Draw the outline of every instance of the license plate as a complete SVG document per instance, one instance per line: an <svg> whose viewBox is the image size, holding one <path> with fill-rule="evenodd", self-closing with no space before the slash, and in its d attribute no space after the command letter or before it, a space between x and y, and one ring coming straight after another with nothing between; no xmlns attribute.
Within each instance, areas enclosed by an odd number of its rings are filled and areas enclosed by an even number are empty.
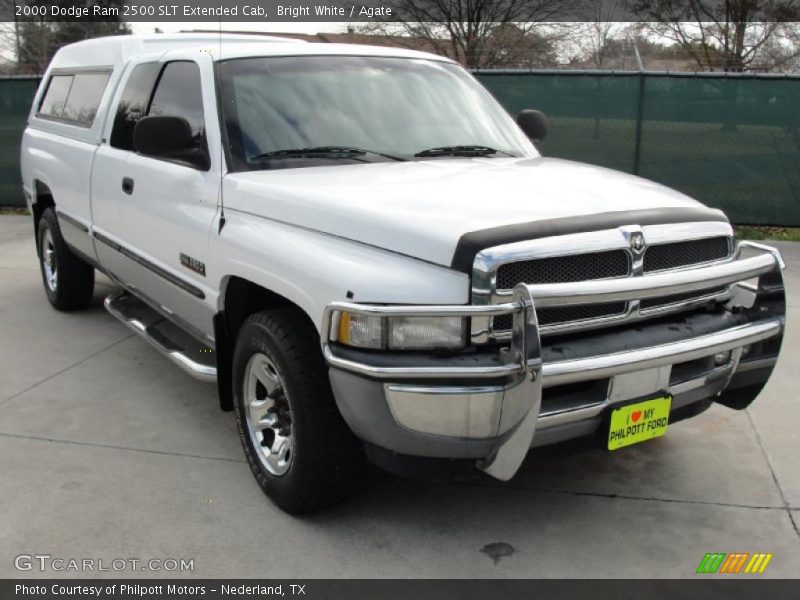
<svg viewBox="0 0 800 600"><path fill-rule="evenodd" d="M665 396L628 405L614 409L611 415L608 443L608 449L613 450L659 437L665 434L667 428L672 397Z"/></svg>

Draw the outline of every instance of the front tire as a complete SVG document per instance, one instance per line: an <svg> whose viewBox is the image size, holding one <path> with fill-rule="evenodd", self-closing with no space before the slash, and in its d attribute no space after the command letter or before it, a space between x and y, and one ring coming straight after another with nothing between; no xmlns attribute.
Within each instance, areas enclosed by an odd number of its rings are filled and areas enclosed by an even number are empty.
<svg viewBox="0 0 800 600"><path fill-rule="evenodd" d="M351 494L357 486L363 463L363 446L348 428L336 406L329 382L316 331L305 315L297 309L287 307L257 313L249 317L240 328L233 359L234 411L237 427L247 460L260 487L279 507L292 514L306 513L338 503Z"/></svg>
<svg viewBox="0 0 800 600"><path fill-rule="evenodd" d="M82 309L89 305L93 296L95 277L94 268L75 255L67 245L62 236L54 208L50 207L43 212L38 229L38 253L44 287L50 304L59 311L72 311Z"/></svg>

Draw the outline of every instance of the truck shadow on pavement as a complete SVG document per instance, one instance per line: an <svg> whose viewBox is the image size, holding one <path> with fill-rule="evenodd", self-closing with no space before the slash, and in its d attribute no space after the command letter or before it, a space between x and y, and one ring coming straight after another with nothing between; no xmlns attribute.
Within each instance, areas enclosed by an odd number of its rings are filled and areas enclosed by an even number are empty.
<svg viewBox="0 0 800 600"><path fill-rule="evenodd" d="M751 491L759 486L772 488L769 473L746 415L715 405L707 412L691 420L674 424L665 437L612 452L605 450L597 439L575 440L531 451L520 470L511 481L502 482L485 475L457 482L437 483L405 479L371 468L361 491L351 503L358 510L373 502L384 503L387 496L402 496L418 494L449 497L449 501L457 503L461 493L514 496L522 500L521 493L555 502L564 497L589 497L661 502L681 502L729 506L760 506L770 503L770 496ZM724 459L746 454L749 460L740 461Z"/></svg>

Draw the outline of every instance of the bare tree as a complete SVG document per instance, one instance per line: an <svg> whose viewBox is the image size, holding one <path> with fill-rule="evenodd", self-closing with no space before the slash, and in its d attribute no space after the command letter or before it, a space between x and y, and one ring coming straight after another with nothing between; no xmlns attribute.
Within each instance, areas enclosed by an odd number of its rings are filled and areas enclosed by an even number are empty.
<svg viewBox="0 0 800 600"><path fill-rule="evenodd" d="M59 4L61 0L16 0L16 4L5 1L0 16L7 20L0 22L0 49L6 56L13 54L16 61L16 71L20 73L43 73L55 52L62 46L73 42L100 36L131 33L128 24L111 16L102 21L52 21L48 16L28 16L24 20L14 21L13 5L42 6L46 8L53 4ZM87 6L121 7L126 0L68 0L69 5L82 3Z"/></svg>
<svg viewBox="0 0 800 600"><path fill-rule="evenodd" d="M579 5L581 0L389 0L388 4L401 21L373 23L361 27L360 32L391 37L394 43L419 49L422 41L427 49L458 61L471 68L516 64L520 62L518 52L525 54L529 64L537 48L544 49L543 41L549 36L534 30L540 23L561 19L566 8Z"/></svg>
<svg viewBox="0 0 800 600"><path fill-rule="evenodd" d="M0 4L0 56L4 64L4 70L14 70L10 65L15 65L16 58L19 50L19 35L18 24L15 15L15 4L7 1Z"/></svg>
<svg viewBox="0 0 800 600"><path fill-rule="evenodd" d="M615 22L619 17L621 6L617 0L584 0L583 7L587 20L577 27L578 45L584 47L593 66L599 69L605 67L611 55L612 42L620 31L619 23Z"/></svg>
<svg viewBox="0 0 800 600"><path fill-rule="evenodd" d="M628 0L629 8L640 18L648 22L651 31L679 45L696 63L701 70L722 70L728 72L741 72L756 67L763 69L774 69L791 61L793 56L774 52L775 47L787 49L793 46L791 36L797 33L790 22L798 20L800 4L799 0L658 0ZM774 61L765 63L771 54ZM770 54L767 50L771 46L774 51Z"/></svg>
<svg viewBox="0 0 800 600"><path fill-rule="evenodd" d="M793 22L791 23L783 23L762 46L754 59L749 66L749 70L760 71L800 71L800 24Z"/></svg>
<svg viewBox="0 0 800 600"><path fill-rule="evenodd" d="M538 31L528 29L512 23L505 23L494 27L489 34L485 43L480 62L480 67L505 68L530 68L551 66L557 63L556 44L560 37L559 33L554 28Z"/></svg>

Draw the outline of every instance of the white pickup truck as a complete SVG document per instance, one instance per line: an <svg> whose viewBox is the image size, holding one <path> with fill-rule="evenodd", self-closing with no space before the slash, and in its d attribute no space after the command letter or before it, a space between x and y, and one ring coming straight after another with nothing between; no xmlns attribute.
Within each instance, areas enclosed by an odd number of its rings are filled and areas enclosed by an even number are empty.
<svg viewBox="0 0 800 600"><path fill-rule="evenodd" d="M45 291L56 310L80 310L92 300L95 269L104 273L120 287L104 301L107 309L190 374L217 383L222 410L234 410L244 452L260 486L281 508L297 514L339 501L354 488L365 457L388 470L420 477L459 477L482 471L505 481L515 474L530 448L590 435L611 450L663 435L669 424L701 412L715 402L740 410L751 403L770 376L780 348L785 314L781 256L774 248L736 240L724 214L656 183L598 167L541 157L534 144L547 130L542 113L523 111L515 122L466 70L444 57L392 48L307 43L258 36L188 34L102 38L65 46L54 56L35 98L21 147L22 179L34 226Z"/></svg>

